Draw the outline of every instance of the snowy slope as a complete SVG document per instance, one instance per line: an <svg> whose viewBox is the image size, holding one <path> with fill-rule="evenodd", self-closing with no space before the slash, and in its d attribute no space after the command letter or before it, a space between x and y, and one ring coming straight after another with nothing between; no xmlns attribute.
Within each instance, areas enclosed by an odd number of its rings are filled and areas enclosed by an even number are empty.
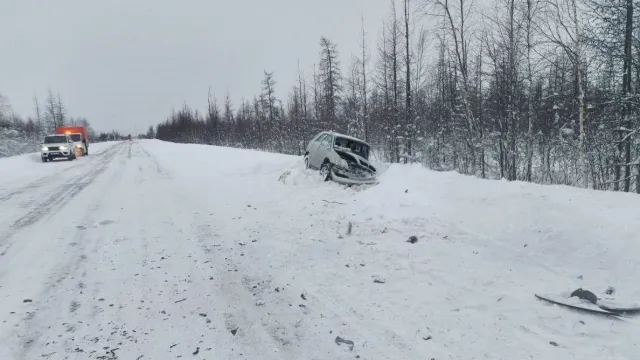
<svg viewBox="0 0 640 360"><path fill-rule="evenodd" d="M382 173L379 185L364 189L350 189L321 181L316 173L303 170L301 158L242 150L147 140L109 144L78 162L43 164L20 157L0 160L0 169L12 171L0 184L0 302L0 359L169 359L178 357L200 359L356 359L578 359L586 358L637 359L639 319L618 320L580 313L539 302L532 293L556 293L583 286L599 294L612 285L619 297L640 300L640 285L635 279L639 269L640 197L622 194L602 193L571 188L472 179L457 174L429 172L418 166L393 165ZM419 238L415 245L405 242L411 235ZM353 346L337 341L336 337L353 342Z"/></svg>

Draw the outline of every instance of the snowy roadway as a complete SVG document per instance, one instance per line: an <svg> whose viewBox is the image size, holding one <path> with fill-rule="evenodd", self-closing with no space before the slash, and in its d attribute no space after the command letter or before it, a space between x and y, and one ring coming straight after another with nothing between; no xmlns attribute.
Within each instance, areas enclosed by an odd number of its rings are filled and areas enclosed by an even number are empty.
<svg viewBox="0 0 640 360"><path fill-rule="evenodd" d="M363 359L639 359L639 319L614 319L576 312L537 301L532 293L557 293L583 286L600 295L609 285L616 288L615 296L640 301L640 200L639 196L498 181L482 181L451 173L434 173L417 166L394 165L383 171L380 185L359 191L320 181L316 173L304 171L300 158L240 150L149 141L93 144L91 155L72 162L40 163L36 155L0 159L0 359ZM419 239L414 245L405 241L412 235Z"/></svg>

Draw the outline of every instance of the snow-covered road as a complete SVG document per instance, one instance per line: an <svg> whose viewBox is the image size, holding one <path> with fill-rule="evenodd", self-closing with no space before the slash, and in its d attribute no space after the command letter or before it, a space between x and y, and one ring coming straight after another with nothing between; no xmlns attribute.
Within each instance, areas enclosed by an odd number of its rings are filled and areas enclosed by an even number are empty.
<svg viewBox="0 0 640 360"><path fill-rule="evenodd" d="M242 150L147 140L93 144L91 155L72 162L40 163L32 154L0 161L0 359L347 359L638 359L640 319L615 319L574 312L537 301L532 293L554 293L583 286L599 294L612 285L618 297L640 300L640 198L633 195L595 192L569 188L473 179L456 174L430 172L418 166L394 165L384 171L379 186L356 190L321 181L316 173L303 170L300 158ZM414 245L405 241L412 235L419 239Z"/></svg>

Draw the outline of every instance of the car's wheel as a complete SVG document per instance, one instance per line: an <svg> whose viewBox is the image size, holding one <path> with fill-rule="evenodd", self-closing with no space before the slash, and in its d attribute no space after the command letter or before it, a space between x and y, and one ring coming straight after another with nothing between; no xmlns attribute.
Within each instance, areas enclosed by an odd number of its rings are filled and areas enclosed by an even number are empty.
<svg viewBox="0 0 640 360"><path fill-rule="evenodd" d="M47 158L45 157L41 157L42 162L45 163L47 162Z"/></svg>
<svg viewBox="0 0 640 360"><path fill-rule="evenodd" d="M67 157L68 161L72 161L74 158L72 154L71 154Z"/></svg>
<svg viewBox="0 0 640 360"><path fill-rule="evenodd" d="M305 156L304 158L305 168L308 169L309 169L309 161L308 156Z"/></svg>
<svg viewBox="0 0 640 360"><path fill-rule="evenodd" d="M324 181L329 181L331 178L331 164L327 162L326 162L321 166L320 171L320 173Z"/></svg>

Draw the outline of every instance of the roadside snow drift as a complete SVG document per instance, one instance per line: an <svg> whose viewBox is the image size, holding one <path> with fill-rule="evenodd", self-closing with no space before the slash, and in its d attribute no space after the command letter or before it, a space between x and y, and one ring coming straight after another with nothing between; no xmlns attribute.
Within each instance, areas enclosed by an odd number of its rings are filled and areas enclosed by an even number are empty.
<svg viewBox="0 0 640 360"><path fill-rule="evenodd" d="M583 287L600 295L609 287L615 288L614 297L639 303L640 200L637 196L531 184L478 180L451 173L434 173L419 166L393 165L381 173L379 185L352 189L322 181L317 173L305 170L299 157L207 146L181 145L149 140L106 144L74 162L45 164L29 160L28 156L0 159L0 168L9 175L0 179L0 359L343 359L638 359L639 321L635 318L611 318L573 311L536 300L533 293L559 293Z"/></svg>

